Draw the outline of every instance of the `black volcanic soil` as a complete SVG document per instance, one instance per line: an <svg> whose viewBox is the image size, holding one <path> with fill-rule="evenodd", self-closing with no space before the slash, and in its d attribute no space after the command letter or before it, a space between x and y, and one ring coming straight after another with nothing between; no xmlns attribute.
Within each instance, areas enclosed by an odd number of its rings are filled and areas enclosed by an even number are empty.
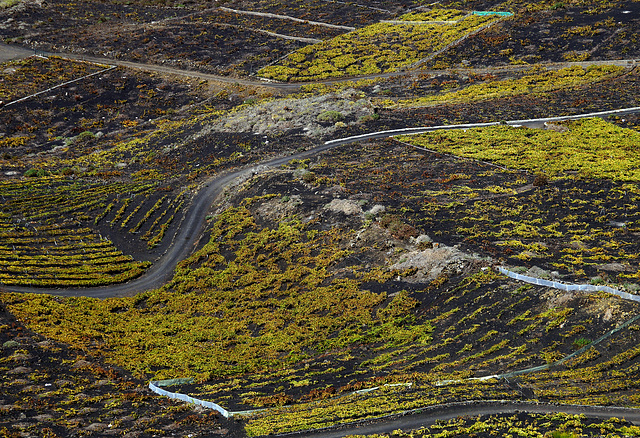
<svg viewBox="0 0 640 438"><path fill-rule="evenodd" d="M43 437L114 436L138 437L171 436L179 432L180 436L211 436L224 435L237 436L241 433L236 422L228 421L215 412L197 409L183 403L157 396L146 387L146 383L123 370L106 364L82 352L71 349L64 344L47 339L27 329L1 306L0 308L0 384L3 388L0 397L0 426L3 436Z"/></svg>
<svg viewBox="0 0 640 438"><path fill-rule="evenodd" d="M638 42L640 27L640 6L637 2L617 1L600 2L596 1L586 1L577 6L562 2L550 3L546 8L540 9L534 6L513 7L514 16L485 31L467 39L453 50L446 52L430 61L428 65L470 66L479 67L525 63L599 60L616 59L634 59L640 55L640 46ZM485 2L468 2L464 7L480 10L494 6Z"/></svg>

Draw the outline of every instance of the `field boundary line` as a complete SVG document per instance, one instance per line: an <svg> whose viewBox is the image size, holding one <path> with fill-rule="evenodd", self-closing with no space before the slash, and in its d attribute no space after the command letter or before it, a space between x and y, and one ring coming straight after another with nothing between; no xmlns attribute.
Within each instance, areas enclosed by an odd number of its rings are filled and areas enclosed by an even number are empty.
<svg viewBox="0 0 640 438"><path fill-rule="evenodd" d="M71 80L54 86L42 91L23 97L19 99L8 102L3 106L5 107L21 102L40 95L47 93L53 90L82 80L93 76L108 72L118 67L116 66L111 66L107 68L76 79Z"/></svg>
<svg viewBox="0 0 640 438"><path fill-rule="evenodd" d="M207 21L209 22L200 22L203 23L207 23L215 26L228 27L261 33L280 38L290 40L294 40L314 44L322 42L323 40L313 38L299 37L277 33L257 28L245 27L241 25L232 24L215 22Z"/></svg>
<svg viewBox="0 0 640 438"><path fill-rule="evenodd" d="M239 14L259 16L270 18L275 18L289 20L302 23L326 27L351 31L357 29L354 27L338 25L302 19L285 15L261 12L239 10L235 9L229 8L223 6L218 9Z"/></svg>
<svg viewBox="0 0 640 438"><path fill-rule="evenodd" d="M499 16L501 17L484 25L466 34L460 38L448 44L444 47L440 49L426 57L408 66L404 67L404 70L413 69L417 68L423 64L431 60L450 49L458 45L470 37L475 35L489 28L502 21L506 18L508 18L511 16ZM467 15L473 15L472 13Z"/></svg>

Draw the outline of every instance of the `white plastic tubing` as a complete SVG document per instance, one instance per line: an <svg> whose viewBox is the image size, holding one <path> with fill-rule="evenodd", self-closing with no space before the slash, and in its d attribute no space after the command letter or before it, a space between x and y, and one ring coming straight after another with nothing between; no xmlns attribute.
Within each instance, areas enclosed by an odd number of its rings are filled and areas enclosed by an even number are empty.
<svg viewBox="0 0 640 438"><path fill-rule="evenodd" d="M522 275L502 267L498 267L498 270L503 274L511 278L532 284L554 288L567 291L578 291L593 292L600 291L616 295L624 299L633 301L640 302L640 296L621 291L607 286L602 286L586 284L569 284Z"/></svg>
<svg viewBox="0 0 640 438"><path fill-rule="evenodd" d="M232 415L227 410L215 403L194 398L184 394L172 392L160 388L160 386L167 386L174 382L174 380L153 381L149 382L149 388L154 392L160 395L198 405L215 410L222 414L225 418L229 418ZM183 384L187 382L179 382Z"/></svg>

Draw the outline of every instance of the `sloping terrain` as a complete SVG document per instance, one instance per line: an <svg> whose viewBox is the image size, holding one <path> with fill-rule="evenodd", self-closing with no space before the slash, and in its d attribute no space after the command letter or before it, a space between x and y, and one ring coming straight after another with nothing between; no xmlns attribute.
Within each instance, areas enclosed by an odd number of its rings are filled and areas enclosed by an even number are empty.
<svg viewBox="0 0 640 438"><path fill-rule="evenodd" d="M206 3L15 1L0 2L0 33L7 42L61 54L7 62L0 67L0 296L0 430L4 436L255 436L321 428L453 403L496 400L638 408L639 303L600 292L568 292L520 282L498 273L497 267L567 283L607 285L633 294L640 290L638 238L638 113L513 127L507 121L638 107L637 2L506 3L450 2L432 8L411 2L344 3L329 1ZM520 414L463 419L418 430L418 435L485 436L489 429L538 436L555 433L635 435L638 427L622 420ZM394 129L496 121L495 126L360 140L334 147L324 141ZM179 249L188 255L167 273L164 286L119 296L117 285L156 275L152 268ZM178 378L166 389L216 403L235 414L228 420L214 412L151 394L147 383ZM294 89L252 77L261 69L279 80L315 80ZM197 236L176 237L191 221L203 226ZM101 57L100 63L69 59L64 52ZM82 296L99 286L103 300ZM183 70L171 75L160 71L162 64ZM353 76L351 81L322 82L318 79ZM25 295L19 287L54 293ZM206 198L205 213L193 213Z"/></svg>

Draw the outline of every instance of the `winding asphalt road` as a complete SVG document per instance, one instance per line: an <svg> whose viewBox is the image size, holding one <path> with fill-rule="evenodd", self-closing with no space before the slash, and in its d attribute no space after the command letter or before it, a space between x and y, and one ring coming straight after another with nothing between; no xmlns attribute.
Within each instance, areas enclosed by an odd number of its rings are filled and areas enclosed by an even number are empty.
<svg viewBox="0 0 640 438"><path fill-rule="evenodd" d="M288 162L293 159L300 159L313 156L332 148L356 142L402 135L424 133L438 130L467 129L500 125L500 121L499 122L480 123L409 128L376 132L327 141L323 145L287 156L276 158L212 178L206 181L192 201L183 221L177 232L169 249L152 266L145 274L127 283L91 288L62 288L58 289L9 286L2 286L5 290L16 292L53 294L63 296L81 296L99 298L134 295L143 291L160 287L170 279L178 262L188 257L197 243L204 229L208 210L224 189L236 180ZM640 107L622 109L571 116L508 121L503 123L512 126L525 126L535 128L543 127L545 123L563 120L572 120L590 117L602 117L635 113L640 113Z"/></svg>
<svg viewBox="0 0 640 438"><path fill-rule="evenodd" d="M640 409L633 409L614 407L552 404L511 401L492 401L464 402L433 406L415 410L374 420L348 424L343 426L336 426L305 432L287 434L282 436L298 436L306 438L340 438L350 435L366 435L390 433L398 429L408 431L435 424L439 420L448 420L463 416L474 416L496 414L509 414L523 412L535 414L558 413L563 413L575 415L582 414L592 418L605 419L613 417L622 418L635 424L640 424Z"/></svg>
<svg viewBox="0 0 640 438"><path fill-rule="evenodd" d="M212 178L203 185L192 201L168 251L142 276L127 283L95 288L50 289L23 287L3 287L9 291L53 294L64 296L81 296L101 298L132 295L147 290L159 287L171 278L177 263L190 255L204 229L208 210L223 190L237 180L296 159L310 157L332 148L351 143L406 134L414 134L446 129L467 129L499 125L495 123L485 123L411 128L378 132L329 141L315 148L288 156L281 157ZM610 407L540 404L508 401L457 403L430 407L384 418L300 433L291 435L313 438L335 438L356 434L388 433L398 429L410 430L434 424L436 420L445 420L464 415L468 416L516 412L585 414L590 417L601 418L619 417L640 425L640 410ZM611 115L621 115L640 112L640 107L565 117L507 121L506 125L539 128L548 122L589 117L605 117ZM29 50L12 46L0 45L0 61L23 58L34 53ZM226 82L256 85L257 81L247 81L195 73L198 77ZM112 60L70 55L71 58L100 63L113 64ZM181 70L150 65L149 70L180 74L186 74ZM282 84L267 84L287 91L297 89L300 85ZM140 64L119 61L115 64L141 69Z"/></svg>

